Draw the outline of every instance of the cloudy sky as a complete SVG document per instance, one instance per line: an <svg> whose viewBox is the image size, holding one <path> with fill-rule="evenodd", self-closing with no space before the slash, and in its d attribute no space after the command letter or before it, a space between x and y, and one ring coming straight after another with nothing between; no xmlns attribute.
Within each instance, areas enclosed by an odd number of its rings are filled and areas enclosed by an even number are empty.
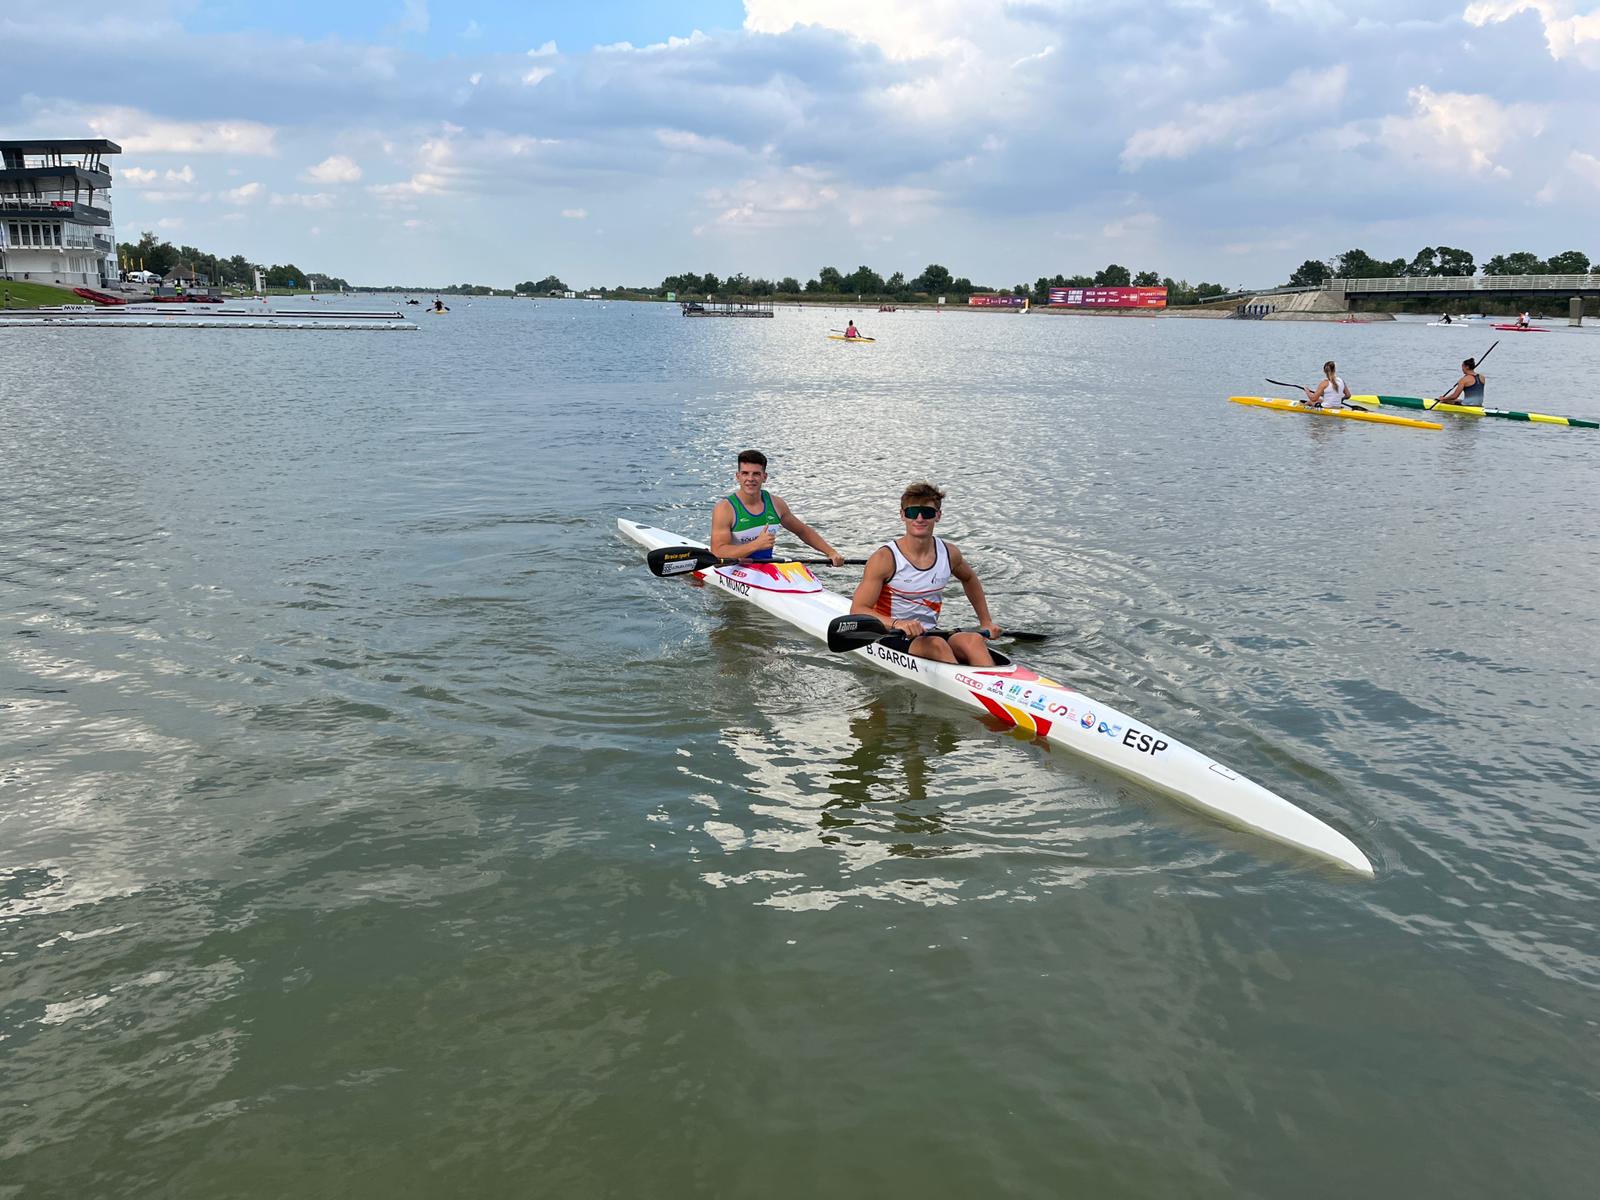
<svg viewBox="0 0 1600 1200"><path fill-rule="evenodd" d="M119 238L132 241L143 228L202 248L342 275L354 282L510 283L554 273L576 286L652 283L679 271L810 277L823 265L915 274L932 261L993 286L1118 264L1235 285L1281 282L1300 261L1358 247L1388 259L1444 242L1475 253L1600 251L1600 0L1143 0L1133 5L1086 0L471 0L120 0L114 5L0 7L0 137L105 136L123 145L113 193Z"/></svg>

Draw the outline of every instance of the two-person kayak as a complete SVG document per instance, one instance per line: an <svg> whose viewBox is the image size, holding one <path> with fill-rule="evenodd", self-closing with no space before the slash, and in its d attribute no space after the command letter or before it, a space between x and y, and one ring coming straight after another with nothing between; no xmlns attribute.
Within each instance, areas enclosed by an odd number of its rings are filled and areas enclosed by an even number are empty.
<svg viewBox="0 0 1600 1200"><path fill-rule="evenodd" d="M1277 411L1294 412L1323 417L1402 426L1424 429L1440 430L1444 427L1438 423L1350 409L1322 408L1295 401L1285 399L1241 396L1229 397L1231 403Z"/></svg>
<svg viewBox="0 0 1600 1200"><path fill-rule="evenodd" d="M875 642L845 653L902 680L920 685L1034 737L1090 759L1105 768L1234 825L1371 877L1374 869L1364 853L1344 835L1306 811L1139 720L991 651L997 665L982 667L917 658ZM849 598L824 588L808 568L798 562L715 565L691 574L784 620L825 643L831 621L851 614ZM672 532L619 518L618 531L645 549L703 545ZM684 561L685 575L696 564Z"/></svg>
<svg viewBox="0 0 1600 1200"><path fill-rule="evenodd" d="M1381 395L1352 395L1348 402L1366 407L1391 407L1433 412L1441 412L1464 416L1492 417L1526 422L1570 426L1581 428L1600 429L1600 420L1594 420L1448 403L1425 398Z"/></svg>

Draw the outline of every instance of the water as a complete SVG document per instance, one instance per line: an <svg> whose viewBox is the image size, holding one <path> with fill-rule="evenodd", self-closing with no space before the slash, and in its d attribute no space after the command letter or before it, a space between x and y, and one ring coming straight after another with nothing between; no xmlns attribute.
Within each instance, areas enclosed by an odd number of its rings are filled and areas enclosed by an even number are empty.
<svg viewBox="0 0 1600 1200"><path fill-rule="evenodd" d="M1436 395L1496 335L1425 327L785 311L772 321L685 321L667 306L462 301L412 334L13 329L0 338L0 980L0 1196L1101 1196L1589 1195L1600 1160L1600 987L1595 478L1600 433L1446 417L1438 434L1245 410L1223 400L1337 361L1354 390ZM746 444L772 456L771 486L846 553L893 535L900 488L927 476L950 488L943 530L979 567L999 621L1059 633L1028 658L1236 767L1351 833L1379 869L1368 884L1214 823L1057 752L993 732L963 710L838 660L746 605L651 576L613 527L619 514L701 536ZM1507 336L1485 366L1492 405L1592 416L1600 333ZM868 348L823 340L845 314L882 339Z"/></svg>

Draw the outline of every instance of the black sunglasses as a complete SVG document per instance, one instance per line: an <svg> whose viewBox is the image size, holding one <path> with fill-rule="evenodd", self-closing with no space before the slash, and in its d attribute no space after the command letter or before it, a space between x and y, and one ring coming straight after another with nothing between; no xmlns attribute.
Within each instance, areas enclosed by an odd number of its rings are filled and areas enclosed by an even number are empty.
<svg viewBox="0 0 1600 1200"><path fill-rule="evenodd" d="M903 509L904 518L913 519L921 518L931 520L936 519L939 514L939 509L929 505L922 505L918 506L908 506Z"/></svg>

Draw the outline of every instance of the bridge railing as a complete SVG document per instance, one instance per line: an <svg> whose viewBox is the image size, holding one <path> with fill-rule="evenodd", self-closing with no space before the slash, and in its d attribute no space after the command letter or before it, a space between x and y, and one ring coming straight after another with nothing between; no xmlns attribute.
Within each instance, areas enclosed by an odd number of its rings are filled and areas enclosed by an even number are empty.
<svg viewBox="0 0 1600 1200"><path fill-rule="evenodd" d="M1343 279L1345 294L1397 292L1415 293L1420 292L1448 293L1494 291L1524 292L1539 291L1600 290L1600 274L1588 275L1501 275L1454 277Z"/></svg>

